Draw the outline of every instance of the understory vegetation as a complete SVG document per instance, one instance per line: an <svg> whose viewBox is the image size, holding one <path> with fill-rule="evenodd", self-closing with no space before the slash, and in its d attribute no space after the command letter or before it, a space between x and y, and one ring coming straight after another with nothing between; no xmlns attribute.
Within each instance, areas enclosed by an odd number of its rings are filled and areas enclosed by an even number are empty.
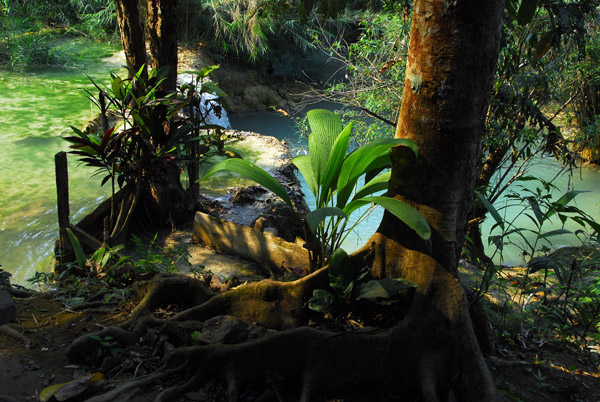
<svg viewBox="0 0 600 402"><path fill-rule="evenodd" d="M192 393L196 400L319 400L367 398L425 400L477 400L477 386L486 387L486 364L494 369L513 364L526 366L535 390L550 390L545 374L548 366L518 352L538 350L547 344L572 347L589 368L600 363L600 218L576 207L581 191L532 176L529 170L539 156L554 157L571 175L581 162L582 149L599 148L600 31L597 2L508 0L505 11L500 50L484 118L481 153L472 157L474 186L464 184L470 196L451 202L466 206L458 222L442 223L442 209L421 202L435 191L411 188L408 197L401 191L419 180L394 175L395 170L432 173L437 164L463 155L447 155L445 160L427 161L418 142L400 136L401 104L405 86L418 95L423 83L406 73L412 20L412 1L373 1L366 8L359 1L282 1L179 0L179 39L221 61L287 75L291 70L280 66L287 52L306 55L326 54L345 66L344 78L314 87L313 99L336 101L339 111L311 110L299 124L308 139L308 154L295 157L290 165L302 174L317 202L309 213L292 201L290 183L282 183L228 148L235 137L207 119L209 114L221 116L226 95L210 77L218 65L188 72L192 78L169 93L163 89L169 68L130 70L128 79L112 73L107 87L95 83L88 96L99 112L98 127L76 128L65 139L82 164L95 168L112 195L84 224L68 226L57 244L57 267L53 273L38 273L27 281L33 289L51 292L71 313L98 309L119 319L76 337L65 352L72 362L99 371L71 382L45 387L39 399L45 401L85 398L95 402L109 402L145 389L157 401L173 401ZM223 170L233 171L271 190L287 205L311 269L301 274L283 264L265 280L241 282L212 273L209 266L191 266L190 245L158 246L164 233L186 225L198 209L218 216L223 208L199 195L204 180ZM67 66L73 63L56 44L68 34L118 40L114 1L5 1L0 12L0 63L18 70L44 64ZM348 255L340 246L355 225L349 216L379 204L386 211L378 232L360 249ZM522 259L518 267L508 267L503 256L508 246L518 248ZM520 402L523 391L499 386L501 394ZM577 246L557 248L557 235L579 240ZM0 269L0 288L10 289L10 274ZM489 233L481 233L483 220L494 221ZM571 400L585 400L585 391L574 390ZM475 377L459 377L475 367ZM569 365L565 369L575 376L578 367ZM443 81L438 91L452 91ZM410 252L423 254L413 262ZM531 225L516 223L524 217Z"/></svg>

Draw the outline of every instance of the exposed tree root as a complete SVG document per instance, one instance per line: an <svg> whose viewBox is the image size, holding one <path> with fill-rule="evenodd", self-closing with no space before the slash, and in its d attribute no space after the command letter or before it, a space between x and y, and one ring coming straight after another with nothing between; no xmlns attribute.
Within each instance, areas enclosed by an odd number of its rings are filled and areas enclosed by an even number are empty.
<svg viewBox="0 0 600 402"><path fill-rule="evenodd" d="M238 401L242 390L253 387L263 389L276 377L280 383L287 400L311 401L318 396L394 395L402 400L447 401L494 401L494 388L477 374L485 362L469 349L478 347L472 330L465 330L471 323L454 321L435 307L424 295L417 293L406 318L391 329L378 331L330 332L307 327L291 328L300 324L305 317L304 304L314 288L327 286L326 268L297 281L285 283L268 280L241 286L212 297L208 288L201 281L172 274L160 276L136 289L144 296L129 320L118 327L107 328L95 335L110 336L122 346L135 344L150 328L157 328L166 344L184 345L177 347L163 347L164 367L142 378L109 385L115 387L89 400L96 402L107 402L138 388L143 389L159 380L172 379L178 384L165 388L154 401L172 401L188 392L199 389L203 383L213 380L225 381L228 401ZM193 345L189 333L202 327L202 322L214 316L225 314L235 315L249 322L286 330L234 345L221 344ZM75 361L81 361L82 356L96 355L98 344L89 333L72 343L68 356ZM153 316L154 308L178 302L184 309L169 319L159 319ZM472 387L473 381L481 381L478 386Z"/></svg>
<svg viewBox="0 0 600 402"><path fill-rule="evenodd" d="M186 310L173 318L178 321L191 319L203 321L213 316L226 314L235 316L247 322L256 324L273 329L287 329L296 327L306 321L306 311L305 304L312 294L313 289L328 287L327 270L324 268L294 282L281 282L268 280L242 285L229 291L216 296L204 303Z"/></svg>

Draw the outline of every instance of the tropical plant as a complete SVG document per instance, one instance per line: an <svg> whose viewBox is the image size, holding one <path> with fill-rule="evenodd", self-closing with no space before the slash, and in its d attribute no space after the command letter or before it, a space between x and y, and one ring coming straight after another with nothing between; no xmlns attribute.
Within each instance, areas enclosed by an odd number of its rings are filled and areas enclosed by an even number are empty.
<svg viewBox="0 0 600 402"><path fill-rule="evenodd" d="M79 156L82 163L98 169L98 174L103 174L102 185L110 182L112 189L110 216L108 221L109 235L105 242L112 245L125 235L140 203L154 212L154 216L164 223L173 219L173 215L182 215L194 201L194 194L184 189L180 178L183 168L187 167L193 182L197 176L197 168L208 156L224 153L224 146L227 139L220 126L207 124L205 110L220 112L220 98L210 100L208 108L201 94L214 92L217 88L214 83L205 80L210 71L215 70L214 66L197 72L199 82L182 85L183 95L170 94L163 97L159 96L160 86L167 74L166 70L151 70L146 81L141 75L143 68L135 74L131 80L125 80L112 73L110 88L105 89L96 84L98 95L89 94L92 101L99 107L102 124L102 133L85 132L72 126L75 135L64 138L71 143L71 153ZM119 118L116 123L109 124L109 110L113 110ZM187 117L177 116L186 106L191 110ZM122 197L117 197L117 185L124 193Z"/></svg>
<svg viewBox="0 0 600 402"><path fill-rule="evenodd" d="M582 230L573 231L565 228L565 224L570 221L597 235L600 233L600 224L585 212L570 204L581 191L569 190L556 199L552 193L558 188L551 183L539 178L528 176L519 177L518 182L529 183L533 181L538 181L541 185L532 190L528 185L519 185L517 189L510 191L506 198L507 202L500 208L496 208L482 194L477 193L479 200L489 212L495 222L489 232L500 229L500 234L489 235L488 240L489 244L495 246L495 251L492 258L498 253L501 261L504 247L509 244L518 248L525 259L522 264L527 267L526 276L520 285L521 298L532 293L540 292L537 282L533 285L529 282L529 275L543 270L542 288L546 288L549 272L554 272L559 284L566 284L568 275L564 272L564 267L547 256L552 250L554 237L562 235L578 236L583 234ZM502 269L490 262L486 266L481 285L478 290L478 297L487 291L491 283ZM533 224L529 227L516 226L515 222L524 216ZM547 226L552 223L552 219L558 219L563 227L547 231ZM511 219L506 219L506 211L512 208Z"/></svg>
<svg viewBox="0 0 600 402"><path fill-rule="evenodd" d="M104 243L100 248L95 251L89 258L88 263L93 266L93 270L96 272L105 272L107 273L119 268L123 267L125 263L129 262L132 259L128 256L119 255L119 251L125 248L125 245L119 244L112 247Z"/></svg>
<svg viewBox="0 0 600 402"><path fill-rule="evenodd" d="M529 183L533 181L539 182L540 186L533 189L526 185L518 185L516 189L509 192L506 197L508 203L498 210L494 207L479 194L479 197L491 214L495 222L490 231L500 228L501 234L489 237L489 242L494 244L499 252L502 252L504 245L511 244L519 248L524 256L532 258L542 253L547 253L552 245L552 238L559 235L578 234L564 227L568 220L577 224L584 229L590 229L594 232L600 233L600 224L582 210L570 204L582 191L570 190L561 195L558 199L554 199L552 192L559 189L554 184L540 178L529 176L525 176L518 179L519 183ZM521 208L510 221L504 220L501 215L501 210L516 206ZM532 228L515 226L516 218L523 215L534 224ZM563 226L559 229L546 231L546 226L551 222L553 218L557 218Z"/></svg>
<svg viewBox="0 0 600 402"><path fill-rule="evenodd" d="M204 15L200 17L206 20L209 27L203 36L212 38L202 43L215 53L222 56L233 55L254 62L275 59L293 46L293 53L304 53L316 47L312 42L315 37L323 37L334 38L354 21L353 12L344 12L344 7L336 0L337 9L323 7L325 2L297 2L293 5L289 3L269 0L201 0L196 6L196 10L201 9ZM185 1L185 7L190 9Z"/></svg>
<svg viewBox="0 0 600 402"><path fill-rule="evenodd" d="M347 234L360 220L350 224L349 217L362 206L376 204L382 206L401 220L424 239L428 239L431 234L429 226L421 214L409 205L394 198L373 194L387 189L390 172L378 174L390 165L389 150L395 146L404 146L417 153L416 145L412 141L400 139L381 139L362 146L347 154L351 134L352 124L343 128L341 118L333 112L318 109L307 112L308 120L311 130L309 138L309 155L301 155L294 158L293 162L304 177L316 201L315 209L306 216L306 221L311 233L308 249L313 270L325 265L333 252L340 247ZM241 159L229 159L220 162L211 167L201 180L204 180L221 170L229 170L255 181L272 191L280 197L293 209L294 205L284 188L266 172L249 162ZM366 184L355 192L359 179L364 176Z"/></svg>
<svg viewBox="0 0 600 402"><path fill-rule="evenodd" d="M108 0L95 0L91 1L73 0L61 0L57 1L39 0L26 1L4 0L0 6L0 64L8 65L12 68L21 70L41 65L70 66L78 62L78 55L72 55L62 49L60 45L63 37L81 34L95 38L113 38L117 32L114 1Z"/></svg>
<svg viewBox="0 0 600 402"><path fill-rule="evenodd" d="M512 183L520 177L525 175L535 156L545 153L553 156L568 165L573 161L572 154L566 146L560 129L555 122L557 115L569 105L573 98L571 93L565 93L557 83L561 82L563 72L568 65L565 61L564 49L569 46L574 54L586 53L579 45L588 33L584 21L594 15L596 1L574 3L565 1L544 2L508 0L507 5L507 18L503 29L506 42L500 52L497 66L496 81L493 87L486 119L486 130L482 142L482 161L477 173L476 188L493 203L504 195ZM485 261L480 225L488 210L476 199L469 215L469 236L473 243L473 255ZM556 109L552 115L547 114L550 107Z"/></svg>
<svg viewBox="0 0 600 402"><path fill-rule="evenodd" d="M119 355L123 350L121 347L120 343L111 336L92 335L90 338L98 342L99 345L97 353L97 357L100 359L110 356L115 357Z"/></svg>
<svg viewBox="0 0 600 402"><path fill-rule="evenodd" d="M82 31L94 38L104 38L113 39L118 35L118 31L115 1L111 0L69 0L77 17L77 22L73 22L77 31Z"/></svg>

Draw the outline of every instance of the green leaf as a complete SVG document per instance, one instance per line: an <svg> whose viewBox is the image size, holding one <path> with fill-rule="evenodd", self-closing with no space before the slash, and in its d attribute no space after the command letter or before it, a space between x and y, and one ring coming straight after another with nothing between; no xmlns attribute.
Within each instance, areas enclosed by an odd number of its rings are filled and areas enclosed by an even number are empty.
<svg viewBox="0 0 600 402"><path fill-rule="evenodd" d="M321 109L315 109L307 112L307 118L311 131L308 141L309 151L309 155L313 172L315 177L315 181L318 186L321 185L332 147L339 134L342 130L342 124L340 116L330 111Z"/></svg>
<svg viewBox="0 0 600 402"><path fill-rule="evenodd" d="M361 206L373 203L380 205L399 219L418 234L423 239L428 241L431 236L431 229L423 215L414 208L402 201L386 196L376 196L372 197L364 197L350 202L343 210L348 215Z"/></svg>
<svg viewBox="0 0 600 402"><path fill-rule="evenodd" d="M109 254L105 247L103 247L105 246L101 247L94 252L90 258L90 260L95 261L93 262L99 263L101 262L105 255L105 254Z"/></svg>
<svg viewBox="0 0 600 402"><path fill-rule="evenodd" d="M502 230L504 230L505 221L504 221L495 207L480 193L476 191L475 190L475 194L486 209L491 215L495 221Z"/></svg>
<svg viewBox="0 0 600 402"><path fill-rule="evenodd" d="M218 87L216 83L210 82L204 82L201 88L201 92L213 93L215 95L221 98L226 97L227 95L223 90Z"/></svg>
<svg viewBox="0 0 600 402"><path fill-rule="evenodd" d="M535 14L537 7L537 0L522 0L519 9L517 13L517 21L520 25L524 26L530 22Z"/></svg>
<svg viewBox="0 0 600 402"><path fill-rule="evenodd" d="M179 72L179 74L189 74L196 75L202 78L206 77L207 76L213 71L219 68L221 66L219 65L210 65L212 66L207 66L203 67L200 71L196 70L188 70Z"/></svg>
<svg viewBox="0 0 600 402"><path fill-rule="evenodd" d="M388 183L391 177L391 171L388 171L374 178L363 186L355 195L353 198L355 199L359 199L380 191L386 191L388 188Z"/></svg>
<svg viewBox="0 0 600 402"><path fill-rule="evenodd" d="M335 188L331 188L332 185L337 178L343 164L348 148L352 127L352 123L350 123L341 131L336 139L330 152L320 185L320 200L317 200L317 206L321 206L326 204L330 195L334 193Z"/></svg>
<svg viewBox="0 0 600 402"><path fill-rule="evenodd" d="M264 170L246 160L234 158L221 161L211 167L199 181L205 180L216 173L224 170L234 172L250 180L252 180L263 186L277 195L293 209L293 204L286 191L281 184Z"/></svg>
<svg viewBox="0 0 600 402"><path fill-rule="evenodd" d="M123 80L117 75L111 74L111 89L113 94L117 99L122 101L124 100L126 96L126 92L124 86Z"/></svg>
<svg viewBox="0 0 600 402"><path fill-rule="evenodd" d="M394 146L407 146L417 154L416 144L413 141L404 139L388 139L377 140L362 146L354 151L346 157L338 177L337 190L337 206L342 208L347 202L359 177L366 173L372 165L373 162L386 153Z"/></svg>
<svg viewBox="0 0 600 402"><path fill-rule="evenodd" d="M87 259L80 242L75 234L68 227L66 230L70 240L73 250L75 254L78 265L82 268L85 267Z"/></svg>
<svg viewBox="0 0 600 402"><path fill-rule="evenodd" d="M365 178L365 182L369 182L378 175L384 170L391 167L391 161L389 153L386 153L375 159L369 166L366 170Z"/></svg>
<svg viewBox="0 0 600 402"><path fill-rule="evenodd" d="M340 298L348 296L348 292L352 290L352 282L356 281L357 274L352 267L348 254L340 247L333 252L328 261L329 267L329 279L331 288L335 291Z"/></svg>
<svg viewBox="0 0 600 402"><path fill-rule="evenodd" d="M579 191L571 190L562 195L560 199L556 202L558 205L565 206L571 202L575 197L582 193L586 193L590 191Z"/></svg>
<svg viewBox="0 0 600 402"><path fill-rule="evenodd" d="M346 215L340 208L332 207L323 207L310 212L306 216L306 220L309 227L312 232L316 233L317 228L321 222L322 222L328 217L337 216L345 219Z"/></svg>
<svg viewBox="0 0 600 402"><path fill-rule="evenodd" d="M535 218L540 225L543 224L544 220L545 220L550 216L546 217L542 212L540 206L537 199L536 198L532 196L527 196L529 197L525 197L525 198L528 202L532 211L534 212Z"/></svg>
<svg viewBox="0 0 600 402"><path fill-rule="evenodd" d="M540 239L544 239L555 236L567 234L573 234L573 232L569 230L565 229L555 229L557 230L552 230L548 232L546 232L540 235Z"/></svg>
<svg viewBox="0 0 600 402"><path fill-rule="evenodd" d="M325 290L321 289L315 289L311 298L308 302L308 306L311 310L323 313L327 313L332 311L332 307L335 301L335 297L329 292Z"/></svg>
<svg viewBox="0 0 600 402"><path fill-rule="evenodd" d="M307 155L300 155L291 160L298 169L303 176L307 183L312 193L316 198L318 189L314 174L312 169L311 158Z"/></svg>

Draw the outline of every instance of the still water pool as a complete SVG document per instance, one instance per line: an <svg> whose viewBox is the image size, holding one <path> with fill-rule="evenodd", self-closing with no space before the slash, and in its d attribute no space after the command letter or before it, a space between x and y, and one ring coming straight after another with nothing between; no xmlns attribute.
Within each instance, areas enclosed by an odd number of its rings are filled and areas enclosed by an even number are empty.
<svg viewBox="0 0 600 402"><path fill-rule="evenodd" d="M77 68L63 69L49 69L20 73L0 70L0 263L3 269L13 273L13 283L23 283L37 271L49 269L54 242L57 236L56 192L54 168L54 154L67 148L67 144L61 137L70 133L70 125L80 127L94 113L84 90L94 88L88 76L101 82L107 79L108 71L119 69L123 62L117 59L101 59L101 56L114 53L117 49L113 46L100 43L76 41L69 44L74 52L85 51L88 60L95 60ZM101 189L99 180L90 177L95 171L77 165L74 158L70 158L71 215L77 221L109 192Z"/></svg>

